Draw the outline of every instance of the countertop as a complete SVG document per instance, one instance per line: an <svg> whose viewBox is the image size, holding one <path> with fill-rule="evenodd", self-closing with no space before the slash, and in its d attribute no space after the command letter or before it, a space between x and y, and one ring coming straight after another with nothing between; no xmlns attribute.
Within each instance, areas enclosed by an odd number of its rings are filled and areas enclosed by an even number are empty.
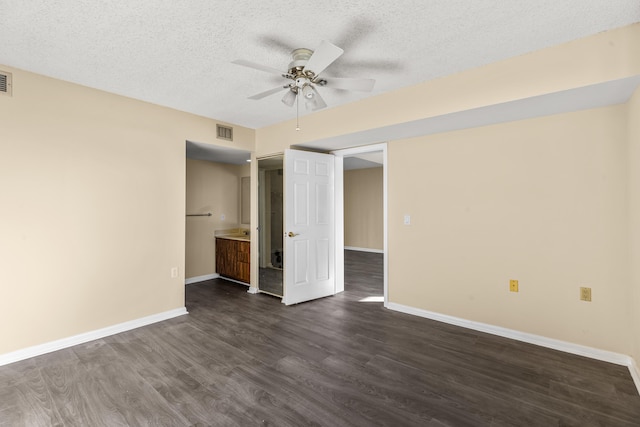
<svg viewBox="0 0 640 427"><path fill-rule="evenodd" d="M235 228L237 229L217 230L214 233L214 238L221 238L231 240L247 241L248 242L250 241L250 237L249 230L244 229L240 228Z"/></svg>
<svg viewBox="0 0 640 427"><path fill-rule="evenodd" d="M215 238L218 238L232 240L246 241L249 242L250 240L250 236L245 235L233 234L229 234L227 235L216 235Z"/></svg>

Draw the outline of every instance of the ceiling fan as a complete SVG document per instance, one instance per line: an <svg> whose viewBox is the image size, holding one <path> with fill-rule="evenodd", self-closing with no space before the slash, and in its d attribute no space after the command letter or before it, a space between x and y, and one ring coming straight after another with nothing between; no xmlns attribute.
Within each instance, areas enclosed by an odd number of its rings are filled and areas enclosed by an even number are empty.
<svg viewBox="0 0 640 427"><path fill-rule="evenodd" d="M288 66L287 72L283 73L277 69L246 60L236 60L231 63L279 75L291 81L272 89L253 95L249 99L258 100L286 89L282 102L288 106L293 106L299 95L303 97L307 108L313 111L327 107L326 103L317 91L317 87L325 87L339 89L370 92L373 88L375 83L374 79L321 77L321 73L343 54L344 50L326 41L322 41L320 45L315 51L305 48L294 49L291 54L292 60Z"/></svg>

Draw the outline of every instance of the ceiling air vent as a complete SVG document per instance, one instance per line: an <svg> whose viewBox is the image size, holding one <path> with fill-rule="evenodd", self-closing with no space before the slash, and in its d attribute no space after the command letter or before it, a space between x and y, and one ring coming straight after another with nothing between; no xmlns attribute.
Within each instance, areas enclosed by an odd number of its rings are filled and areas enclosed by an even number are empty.
<svg viewBox="0 0 640 427"><path fill-rule="evenodd" d="M217 124L217 136L219 139L223 139L231 141L233 141L233 128L224 126Z"/></svg>
<svg viewBox="0 0 640 427"><path fill-rule="evenodd" d="M0 95L6 95L11 96L12 94L12 77L11 73L10 73L0 70Z"/></svg>

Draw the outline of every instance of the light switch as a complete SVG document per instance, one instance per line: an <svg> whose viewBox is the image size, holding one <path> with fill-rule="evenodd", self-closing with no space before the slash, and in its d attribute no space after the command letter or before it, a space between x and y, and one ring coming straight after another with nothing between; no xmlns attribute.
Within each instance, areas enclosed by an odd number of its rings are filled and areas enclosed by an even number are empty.
<svg viewBox="0 0 640 427"><path fill-rule="evenodd" d="M404 225L410 225L411 223L411 216L409 214L405 214L404 217Z"/></svg>

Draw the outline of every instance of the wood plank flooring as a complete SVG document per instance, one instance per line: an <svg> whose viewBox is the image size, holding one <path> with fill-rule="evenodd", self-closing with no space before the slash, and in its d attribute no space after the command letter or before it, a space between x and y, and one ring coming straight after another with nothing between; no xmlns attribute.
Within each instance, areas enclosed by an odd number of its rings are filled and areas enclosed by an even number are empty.
<svg viewBox="0 0 640 427"><path fill-rule="evenodd" d="M626 368L567 354L387 310L380 303L358 302L369 296L382 295L382 255L346 251L345 293L309 303L286 307L275 297L248 294L244 286L219 279L188 286L186 305L191 314L0 368L0 426L377 426L640 426L640 398Z"/></svg>

